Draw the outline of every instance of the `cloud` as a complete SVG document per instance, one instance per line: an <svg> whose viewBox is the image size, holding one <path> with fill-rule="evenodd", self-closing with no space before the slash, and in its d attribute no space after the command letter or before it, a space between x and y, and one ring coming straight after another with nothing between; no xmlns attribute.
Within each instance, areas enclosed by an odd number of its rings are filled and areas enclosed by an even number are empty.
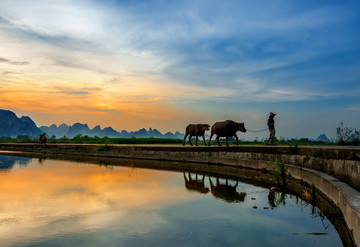
<svg viewBox="0 0 360 247"><path fill-rule="evenodd" d="M30 62L24 61L13 61L5 58L1 58L0 56L0 63L7 63L13 65L28 65L29 63Z"/></svg>
<svg viewBox="0 0 360 247"><path fill-rule="evenodd" d="M83 91L61 91L57 93L60 93L72 95L84 95L89 94L89 92Z"/></svg>
<svg viewBox="0 0 360 247"><path fill-rule="evenodd" d="M346 109L346 110L356 112L360 112L360 106L358 105L351 105L353 106L348 106Z"/></svg>

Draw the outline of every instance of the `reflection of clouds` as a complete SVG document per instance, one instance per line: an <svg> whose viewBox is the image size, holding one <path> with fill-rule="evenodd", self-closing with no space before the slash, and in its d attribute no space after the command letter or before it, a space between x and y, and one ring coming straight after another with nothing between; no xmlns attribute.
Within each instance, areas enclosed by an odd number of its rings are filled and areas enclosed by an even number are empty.
<svg viewBox="0 0 360 247"><path fill-rule="evenodd" d="M16 241L20 239L34 239L69 233L74 234L95 229L100 229L114 224L118 229L123 227L132 232L141 231L149 231L154 224L161 222L162 218L156 211L167 205L192 196L183 190L183 184L177 185L173 183L176 173L137 169L129 176L130 168L116 168L112 170L92 165L76 166L70 162L45 160L42 167L36 165L15 170L4 175L0 181L0 198L7 198L0 203L0 222L7 222L0 225L0 241ZM136 213L136 218L131 212Z"/></svg>
<svg viewBox="0 0 360 247"><path fill-rule="evenodd" d="M78 187L75 187L71 188L64 188L60 190L55 192L54 195L57 196L65 194L75 193L76 194L82 194L86 191L84 190L86 189Z"/></svg>
<svg viewBox="0 0 360 247"><path fill-rule="evenodd" d="M23 166L27 165L31 162L32 158L22 157L10 156L4 155L0 155L0 170L3 169L7 170L17 165Z"/></svg>

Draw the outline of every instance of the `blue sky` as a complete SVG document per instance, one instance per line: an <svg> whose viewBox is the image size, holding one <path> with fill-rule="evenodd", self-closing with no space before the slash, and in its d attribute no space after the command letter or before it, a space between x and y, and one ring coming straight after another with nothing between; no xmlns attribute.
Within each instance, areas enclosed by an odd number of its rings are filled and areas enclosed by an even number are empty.
<svg viewBox="0 0 360 247"><path fill-rule="evenodd" d="M360 129L360 1L89 1L39 1L2 0L0 4L0 103L2 108L13 110L19 115L29 115L40 125L86 122L90 125L112 126L118 130L133 130L151 127L163 131L183 131L188 123L209 123L229 119L245 123L248 129L264 129L269 111L276 112L277 136L314 138L323 133L335 138L335 129L342 120L346 126ZM266 137L268 133L255 134L251 133L241 134L243 138ZM43 96L46 103L33 100Z"/></svg>

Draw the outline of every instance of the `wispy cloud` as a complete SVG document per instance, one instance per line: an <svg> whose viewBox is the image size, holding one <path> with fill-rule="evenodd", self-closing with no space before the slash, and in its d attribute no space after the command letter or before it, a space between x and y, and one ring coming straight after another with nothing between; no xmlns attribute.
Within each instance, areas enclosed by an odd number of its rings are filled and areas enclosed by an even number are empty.
<svg viewBox="0 0 360 247"><path fill-rule="evenodd" d="M72 95L84 95L89 94L89 92L81 91L60 91L59 93L67 94Z"/></svg>
<svg viewBox="0 0 360 247"><path fill-rule="evenodd" d="M29 63L30 62L24 61L15 61L4 58L1 58L0 56L0 63L7 63L13 65L28 65Z"/></svg>
<svg viewBox="0 0 360 247"><path fill-rule="evenodd" d="M351 105L353 106L348 106L346 109L346 110L356 112L360 112L360 105Z"/></svg>

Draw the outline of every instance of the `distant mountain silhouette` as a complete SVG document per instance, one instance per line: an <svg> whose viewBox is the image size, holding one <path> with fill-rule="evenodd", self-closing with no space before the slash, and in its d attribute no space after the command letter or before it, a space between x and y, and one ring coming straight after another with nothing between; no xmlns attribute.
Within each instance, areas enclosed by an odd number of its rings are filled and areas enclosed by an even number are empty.
<svg viewBox="0 0 360 247"><path fill-rule="evenodd" d="M102 130L102 134L105 136L111 137L119 135L119 132L115 130L111 127L106 127Z"/></svg>
<svg viewBox="0 0 360 247"><path fill-rule="evenodd" d="M330 143L331 141L327 138L326 134L322 134L315 140L318 142Z"/></svg>
<svg viewBox="0 0 360 247"><path fill-rule="evenodd" d="M68 138L72 138L77 135L87 135L91 137L98 136L96 137L122 138L132 138L130 137L143 138L151 137L160 138L167 138L182 139L185 135L177 131L175 134L169 132L164 135L158 130L150 128L147 130L143 128L137 131L133 131L129 132L123 129L121 132L115 130L109 126L103 129L99 126L96 126L92 129L89 128L87 124L76 123L70 126L63 124L59 126L53 124L49 126L42 126L38 128L34 122L30 117L24 116L20 118L17 117L14 112L7 110L0 110L0 138L16 138L20 135L26 135L32 138L38 138L44 131L48 137L53 137L60 138L65 136Z"/></svg>
<svg viewBox="0 0 360 247"><path fill-rule="evenodd" d="M87 124L85 124L75 123L74 125L70 126L68 132L65 134L66 136L71 138L79 134L91 136L91 132Z"/></svg>
<svg viewBox="0 0 360 247"><path fill-rule="evenodd" d="M177 131L175 134L168 132L165 135L156 129L149 128L149 131L144 128L137 131L133 131L129 132L123 129L121 132L115 130L111 127L105 127L103 130L99 125L94 127L93 129L90 129L87 124L75 123L74 125L70 126L63 124L58 127L54 124L50 126L41 126L40 129L44 132L50 137L56 136L54 137L59 138L65 136L68 138L72 138L77 135L81 134L82 135L87 135L91 137L104 137L106 136L110 138L133 138L131 137L140 138L147 138L152 137L157 138L161 138L182 139L185 135Z"/></svg>
<svg viewBox="0 0 360 247"><path fill-rule="evenodd" d="M359 141L359 137L357 136L353 133L352 133L346 141L349 142L353 142L357 140L358 141Z"/></svg>
<svg viewBox="0 0 360 247"><path fill-rule="evenodd" d="M50 137L54 136L57 137L61 137L65 136L65 135L68 131L69 130L69 126L65 124L61 124L59 127L54 124L52 124L52 125L48 127L46 126L41 126L40 129L44 132Z"/></svg>
<svg viewBox="0 0 360 247"><path fill-rule="evenodd" d="M35 123L29 117L25 116L24 116L20 118L17 117L14 112L7 110L1 110L0 108L0 137L10 137L15 138L19 135L26 135L32 138L37 138L43 131L37 127Z"/></svg>
<svg viewBox="0 0 360 247"><path fill-rule="evenodd" d="M46 133L49 137L53 137L60 138L65 136L69 138L73 138L75 136L79 134L91 136L94 136L103 137L107 135L103 135L100 126L97 126L92 129L89 128L87 124L75 123L75 124L71 126L65 125L67 124L62 124L59 126L53 124L50 126L41 126L40 129ZM108 131L103 131L106 132ZM110 137L112 136L107 136Z"/></svg>

